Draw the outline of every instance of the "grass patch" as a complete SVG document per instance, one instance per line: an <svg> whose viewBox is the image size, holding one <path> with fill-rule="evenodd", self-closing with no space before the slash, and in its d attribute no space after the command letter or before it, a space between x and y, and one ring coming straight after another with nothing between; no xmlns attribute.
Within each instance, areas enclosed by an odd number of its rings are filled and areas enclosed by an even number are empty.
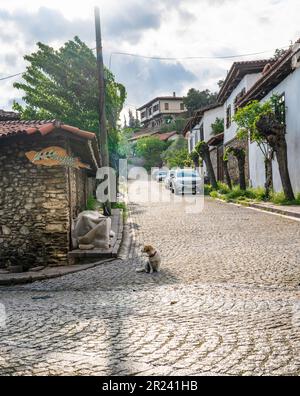
<svg viewBox="0 0 300 396"><path fill-rule="evenodd" d="M300 193L297 194L296 199L292 201L288 201L285 197L283 192L281 192L277 193L273 192L270 197L270 202L271 202L277 205L300 205Z"/></svg>
<svg viewBox="0 0 300 396"><path fill-rule="evenodd" d="M262 188L249 188L245 190L241 190L239 186L234 186L231 191L226 184L218 182L218 190L213 190L211 186L206 185L206 192L210 193L204 195L209 195L215 199L219 199L223 200L227 202L240 203L242 204L248 202L261 202L261 201L273 203L277 205L300 205L300 193L298 193L294 201L290 201L286 200L283 192L277 193L271 193L269 199L266 198L265 189L261 187Z"/></svg>

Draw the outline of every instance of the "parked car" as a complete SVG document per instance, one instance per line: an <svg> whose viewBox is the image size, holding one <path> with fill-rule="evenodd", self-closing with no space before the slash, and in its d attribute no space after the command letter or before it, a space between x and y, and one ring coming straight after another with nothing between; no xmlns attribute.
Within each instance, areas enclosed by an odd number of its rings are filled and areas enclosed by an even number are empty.
<svg viewBox="0 0 300 396"><path fill-rule="evenodd" d="M171 188L171 180L174 175L175 175L176 171L177 170L173 170L169 171L164 181L165 187L168 190L172 189Z"/></svg>
<svg viewBox="0 0 300 396"><path fill-rule="evenodd" d="M163 170L160 170L160 171L156 173L156 181L159 182L160 182L164 181L168 174L168 172Z"/></svg>
<svg viewBox="0 0 300 396"><path fill-rule="evenodd" d="M177 195L188 193L196 194L200 192L203 182L199 174L195 170L191 169L180 169L175 172L172 176L170 182L170 188L172 192Z"/></svg>

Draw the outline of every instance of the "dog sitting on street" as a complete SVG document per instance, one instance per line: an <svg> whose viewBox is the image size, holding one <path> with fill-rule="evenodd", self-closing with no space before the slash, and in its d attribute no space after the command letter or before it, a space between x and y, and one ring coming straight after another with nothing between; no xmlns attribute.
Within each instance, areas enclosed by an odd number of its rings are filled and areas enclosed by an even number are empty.
<svg viewBox="0 0 300 396"><path fill-rule="evenodd" d="M144 272L152 274L154 272L159 272L161 263L161 256L159 251L152 246L150 245L145 245L143 249L142 248L142 253L146 254L148 256L148 260L144 267L136 269L136 273L137 271L139 273Z"/></svg>

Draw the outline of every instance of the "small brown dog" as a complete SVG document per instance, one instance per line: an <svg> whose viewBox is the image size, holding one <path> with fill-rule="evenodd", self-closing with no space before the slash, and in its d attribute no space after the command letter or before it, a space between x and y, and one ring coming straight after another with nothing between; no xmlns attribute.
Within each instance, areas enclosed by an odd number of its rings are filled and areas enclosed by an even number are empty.
<svg viewBox="0 0 300 396"><path fill-rule="evenodd" d="M142 248L142 253L144 253L148 256L148 260L149 259L144 268L137 269L136 271L139 272L144 272L152 274L154 272L159 272L161 263L161 256L159 251L152 246L150 245L145 245L143 249Z"/></svg>

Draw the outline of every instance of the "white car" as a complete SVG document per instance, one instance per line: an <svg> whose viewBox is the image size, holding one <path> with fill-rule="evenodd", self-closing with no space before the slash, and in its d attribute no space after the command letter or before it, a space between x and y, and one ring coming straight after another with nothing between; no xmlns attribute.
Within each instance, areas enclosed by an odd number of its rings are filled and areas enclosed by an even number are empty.
<svg viewBox="0 0 300 396"><path fill-rule="evenodd" d="M176 171L177 170L172 170L170 171L169 171L165 179L164 180L165 188L168 190L172 189L171 188L171 180L174 175L175 175Z"/></svg>
<svg viewBox="0 0 300 396"><path fill-rule="evenodd" d="M171 177L170 184L170 188L172 192L177 195L188 193L196 194L200 192L203 185L203 181L197 171L192 169L181 169L176 171Z"/></svg>
<svg viewBox="0 0 300 396"><path fill-rule="evenodd" d="M161 171L157 172L155 177L157 182L161 182L165 180L168 175L168 172L163 170L159 170Z"/></svg>

